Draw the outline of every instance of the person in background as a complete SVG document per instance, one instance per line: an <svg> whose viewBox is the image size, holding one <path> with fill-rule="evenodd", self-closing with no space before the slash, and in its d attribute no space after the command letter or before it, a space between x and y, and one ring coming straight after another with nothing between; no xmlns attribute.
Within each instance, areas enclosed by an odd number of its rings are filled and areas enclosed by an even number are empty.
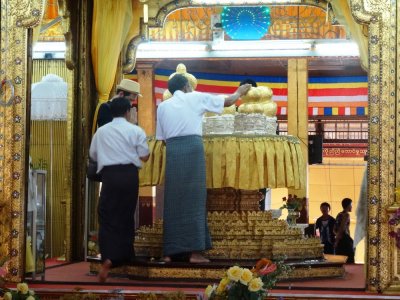
<svg viewBox="0 0 400 300"><path fill-rule="evenodd" d="M354 257L355 253L353 244L353 240L350 235L350 213L352 210L352 200L348 198L343 198L342 203L343 211L338 214L336 218L335 229L335 234L336 234L334 246L335 250L335 254L339 255L343 255L348 256L347 263L354 263Z"/></svg>
<svg viewBox="0 0 400 300"><path fill-rule="evenodd" d="M102 261L102 266L98 276L101 283L106 281L110 268L122 265L131 262L134 258L134 230L135 222L134 218L138 195L139 184L138 179L138 170L142 165L142 161L147 161L149 157L149 151L145 132L139 127L129 122L131 103L128 98L118 97L110 100L110 110L114 119L98 129L92 139L89 154L92 160L97 161L97 173L101 172L102 178L102 185L98 207L99 227L99 248Z"/></svg>
<svg viewBox="0 0 400 300"><path fill-rule="evenodd" d="M169 262L173 259L188 255L190 263L206 263L210 261L203 256L201 252L211 248L211 240L207 223L206 197L207 199L205 157L202 136L202 126L203 116L205 112L222 113L224 106L231 106L250 89L251 85L247 84L241 86L232 94L226 97L213 95L205 93L194 92L187 78L181 74L177 74L168 80L168 89L173 96L159 104L157 112L157 120L156 139L166 141L166 160L164 206L163 227L163 247L164 261Z"/></svg>
<svg viewBox="0 0 400 300"><path fill-rule="evenodd" d="M140 89L140 84L134 81L127 79L123 79L117 87L117 94L112 98L119 97L124 97L130 100L131 106L132 107L134 102L140 96L141 98ZM111 100L101 104L99 108L97 119L97 126L100 127L112 121L113 118L110 107Z"/></svg>
<svg viewBox="0 0 400 300"><path fill-rule="evenodd" d="M247 78L240 82L239 86L246 85L244 84L249 84L253 87L257 87L257 85L256 81L252 80L254 79Z"/></svg>
<svg viewBox="0 0 400 300"><path fill-rule="evenodd" d="M320 208L322 215L316 221L315 227L316 235L320 237L321 243L324 244L324 254L334 254L334 240L335 242L334 228L336 220L329 214L331 209L330 204L326 202L320 204Z"/></svg>

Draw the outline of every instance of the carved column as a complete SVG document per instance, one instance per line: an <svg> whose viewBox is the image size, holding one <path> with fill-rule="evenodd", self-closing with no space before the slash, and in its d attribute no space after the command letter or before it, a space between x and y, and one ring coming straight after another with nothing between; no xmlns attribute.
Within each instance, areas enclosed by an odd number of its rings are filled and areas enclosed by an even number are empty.
<svg viewBox="0 0 400 300"><path fill-rule="evenodd" d="M154 71L153 64L149 63L137 63L136 67L138 79L143 97L140 97L138 101L138 125L143 128L148 136L151 136L155 134L156 122L156 107L154 99L154 88L153 84L154 80ZM139 219L138 226L147 225L153 224L155 212L153 203L155 203L155 190L151 187L142 187L139 191Z"/></svg>
<svg viewBox="0 0 400 300"><path fill-rule="evenodd" d="M20 282L24 275L25 243L25 201L27 193L25 186L27 185L25 173L28 168L28 158L27 146L29 135L29 107L27 91L30 87L28 74L31 70L26 71L29 66L27 58L30 54L28 40L28 29L36 26L40 23L44 10L44 1L32 0L24 0L18 1L6 0L1 2L0 13L1 24L0 35L1 39L0 66L0 79L1 83L0 102L0 218L0 258L8 257L8 272L5 279L15 282Z"/></svg>
<svg viewBox="0 0 400 300"><path fill-rule="evenodd" d="M289 59L288 62L288 134L298 137L301 141L301 147L306 167L303 172L302 176L307 179L308 170L308 64L307 59ZM295 194L300 198L307 197L307 180L304 189L299 190L289 189L289 194Z"/></svg>

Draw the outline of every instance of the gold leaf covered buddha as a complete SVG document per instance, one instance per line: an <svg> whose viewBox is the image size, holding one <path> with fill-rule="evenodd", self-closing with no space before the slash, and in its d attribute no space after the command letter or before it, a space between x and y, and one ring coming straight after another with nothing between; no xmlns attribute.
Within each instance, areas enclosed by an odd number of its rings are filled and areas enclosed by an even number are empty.
<svg viewBox="0 0 400 300"><path fill-rule="evenodd" d="M191 74L187 72L186 66L182 63L181 63L177 65L176 72L175 72L170 75L169 78L170 80L174 75L179 74L181 74L185 76L188 80L193 90L195 90L197 86L197 81L196 77ZM166 89L163 94L163 100L166 100L172 97L172 96L168 89Z"/></svg>
<svg viewBox="0 0 400 300"><path fill-rule="evenodd" d="M272 99L273 92L272 92L271 88L264 86L260 86L258 87L252 87L247 94L241 97L242 104L239 106L238 111L239 113L250 114L263 114L269 117L275 117L277 110L277 105Z"/></svg>

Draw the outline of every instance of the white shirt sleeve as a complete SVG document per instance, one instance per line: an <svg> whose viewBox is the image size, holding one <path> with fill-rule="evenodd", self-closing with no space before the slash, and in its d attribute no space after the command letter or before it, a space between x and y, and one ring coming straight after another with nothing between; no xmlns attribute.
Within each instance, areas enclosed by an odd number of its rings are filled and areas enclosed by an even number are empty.
<svg viewBox="0 0 400 300"><path fill-rule="evenodd" d="M138 131L137 138L137 142L136 140L137 145L136 149L139 157L143 157L148 155L149 154L149 150L147 142L146 135L143 129L138 126Z"/></svg>
<svg viewBox="0 0 400 300"><path fill-rule="evenodd" d="M165 140L165 135L164 135L161 123L162 115L162 109L160 105L157 110L157 116L156 133L156 139L159 140Z"/></svg>
<svg viewBox="0 0 400 300"><path fill-rule="evenodd" d="M220 114L223 112L224 104L224 99L222 96L218 95L214 95L206 93L198 93L201 94L201 105L204 112L211 112L215 113Z"/></svg>
<svg viewBox="0 0 400 300"><path fill-rule="evenodd" d="M98 160L97 153L97 132L96 132L92 139L89 151L89 155L92 160L96 161Z"/></svg>

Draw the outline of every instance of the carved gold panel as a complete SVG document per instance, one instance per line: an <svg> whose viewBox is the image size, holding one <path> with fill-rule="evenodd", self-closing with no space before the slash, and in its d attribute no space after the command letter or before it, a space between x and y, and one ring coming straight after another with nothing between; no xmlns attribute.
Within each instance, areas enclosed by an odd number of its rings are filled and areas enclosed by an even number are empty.
<svg viewBox="0 0 400 300"><path fill-rule="evenodd" d="M25 253L25 207L29 148L29 104L27 91L30 90L30 74L32 70L26 58L31 56L32 46L30 40L29 28L40 26L45 7L45 0L7 0L1 2L0 43L1 47L0 56L0 80L5 83L1 85L0 100L0 245L0 258L6 257L8 270L7 280L18 283L24 277ZM65 218L70 219L70 177L66 176L64 182L66 187L64 197L66 201ZM72 71L67 71L68 95L72 96L73 86L73 76ZM70 250L70 233L69 226L66 226L66 255L68 260ZM69 26L68 19L62 14L63 33L67 34ZM66 52L66 62L71 65L72 59L70 54ZM72 128L72 118L69 114L67 128ZM70 161L66 162L67 169L70 169ZM67 139L71 144L71 134ZM72 101L68 102L70 107L72 105ZM71 107L67 111L72 111Z"/></svg>
<svg viewBox="0 0 400 300"><path fill-rule="evenodd" d="M25 245L24 223L25 191L26 154L26 99L27 79L26 74L27 64L26 57L30 48L27 42L29 28L39 25L44 9L44 1L36 0L24 0L10 1L1 1L1 23L0 80L6 80L7 84L2 85L0 104L0 225L0 257L9 257L8 269L9 268L8 280L19 281L23 274Z"/></svg>

